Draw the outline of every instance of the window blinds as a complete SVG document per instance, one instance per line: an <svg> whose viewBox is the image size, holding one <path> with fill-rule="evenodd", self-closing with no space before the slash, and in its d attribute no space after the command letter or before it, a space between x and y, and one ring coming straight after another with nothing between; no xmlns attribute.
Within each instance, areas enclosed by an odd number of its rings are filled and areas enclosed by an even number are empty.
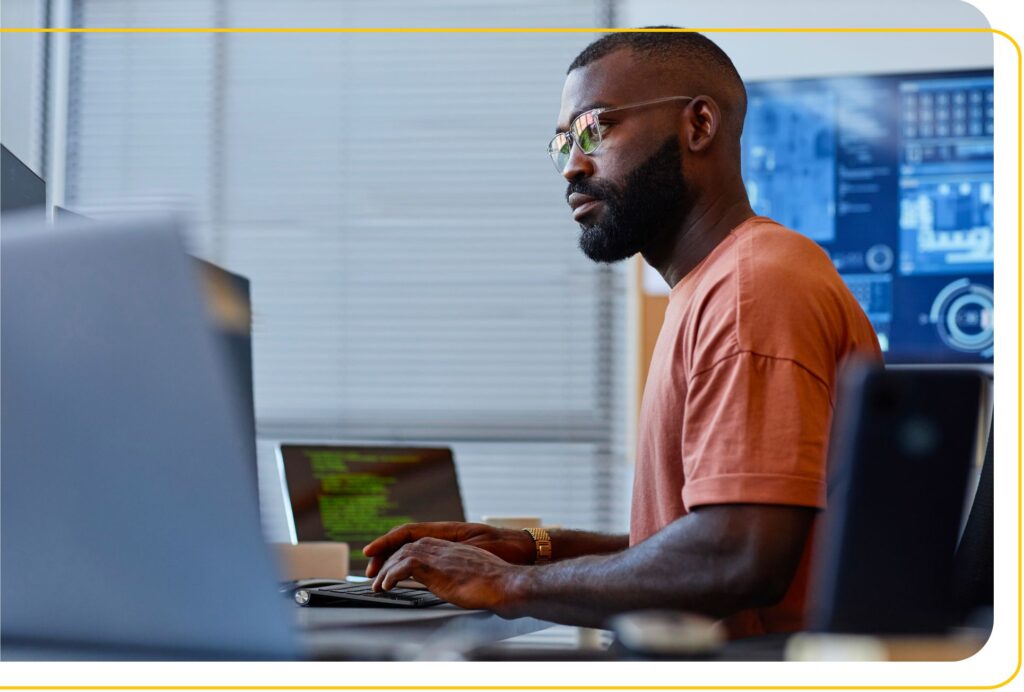
<svg viewBox="0 0 1024 692"><path fill-rule="evenodd" d="M468 514L538 514L551 523L605 530L624 530L629 471L627 457L626 274L623 267L598 267L580 253L560 182L543 149L554 128L565 67L591 37L585 34L385 34L77 35L73 43L68 148L68 206L88 214L171 203L190 207L197 222L192 244L197 253L251 278L254 318L254 370L263 501L269 535L283 538L280 491L271 453L276 440L403 441L453 445ZM75 21L89 26L595 26L603 9L593 0L558 3L509 1L420 3L413 0L287 3L252 0L125 3L108 0L83 0L74 4Z"/></svg>

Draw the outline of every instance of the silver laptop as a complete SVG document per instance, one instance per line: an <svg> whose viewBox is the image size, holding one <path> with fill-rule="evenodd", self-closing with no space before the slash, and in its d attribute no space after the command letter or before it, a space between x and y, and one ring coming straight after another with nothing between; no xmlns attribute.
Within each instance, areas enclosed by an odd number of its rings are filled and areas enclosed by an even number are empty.
<svg viewBox="0 0 1024 692"><path fill-rule="evenodd" d="M4 216L1 249L2 436L0 440L0 658L72 658L288 659L299 654L291 606L277 590L277 575L263 539L239 410L204 315L194 265L184 252L178 223L169 217L107 223L77 222L55 230L41 223Z"/></svg>

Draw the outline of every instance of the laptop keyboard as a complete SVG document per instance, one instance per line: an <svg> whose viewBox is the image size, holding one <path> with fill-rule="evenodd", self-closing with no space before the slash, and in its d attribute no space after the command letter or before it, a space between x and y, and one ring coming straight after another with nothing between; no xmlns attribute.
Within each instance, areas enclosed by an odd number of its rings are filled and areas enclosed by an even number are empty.
<svg viewBox="0 0 1024 692"><path fill-rule="evenodd" d="M328 605L335 606L386 607L428 607L442 604L447 602L429 592L421 589L395 588L386 592L374 592L369 584L341 584L334 586L305 589L300 589L295 592L295 599L298 604L304 606Z"/></svg>

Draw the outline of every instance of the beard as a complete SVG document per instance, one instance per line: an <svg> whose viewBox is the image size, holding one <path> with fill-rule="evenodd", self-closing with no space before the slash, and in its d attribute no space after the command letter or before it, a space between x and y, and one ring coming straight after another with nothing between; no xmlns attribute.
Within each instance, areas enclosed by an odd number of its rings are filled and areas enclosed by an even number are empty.
<svg viewBox="0 0 1024 692"><path fill-rule="evenodd" d="M685 214L687 191L681 169L682 159L680 145L677 136L672 136L650 157L629 173L621 187L599 180L583 180L572 182L567 189L566 197L577 191L604 202L599 219L590 225L580 224L582 230L578 246L591 260L603 263L613 263L632 256L654 241L677 230Z"/></svg>

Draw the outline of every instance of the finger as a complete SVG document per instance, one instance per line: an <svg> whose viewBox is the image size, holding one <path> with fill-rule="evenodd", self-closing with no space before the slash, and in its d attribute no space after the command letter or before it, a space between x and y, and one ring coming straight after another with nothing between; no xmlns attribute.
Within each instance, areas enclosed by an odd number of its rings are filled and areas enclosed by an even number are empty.
<svg viewBox="0 0 1024 692"><path fill-rule="evenodd" d="M373 540L362 549L365 556L370 557L383 554L385 555L392 552L399 546L409 541L410 529L414 524L407 524L396 527L385 534Z"/></svg>
<svg viewBox="0 0 1024 692"><path fill-rule="evenodd" d="M384 556L394 551L404 544L412 542L428 536L432 536L445 538L453 534L457 522L427 522L406 524L395 528L368 544L363 550L364 556L371 557L379 555Z"/></svg>
<svg viewBox="0 0 1024 692"><path fill-rule="evenodd" d="M371 578L377 575L384 563L384 559L380 557L371 557L368 563L365 572L365 576Z"/></svg>
<svg viewBox="0 0 1024 692"><path fill-rule="evenodd" d="M409 557L402 557L401 559L395 560L391 560L385 566L374 582L372 589L375 591L390 591L396 584L402 580L410 577L415 567L415 561Z"/></svg>
<svg viewBox="0 0 1024 692"><path fill-rule="evenodd" d="M404 579L412 577L416 567L416 563L414 559L410 557L402 560L395 564L382 581L382 587L384 591L389 591L399 582Z"/></svg>
<svg viewBox="0 0 1024 692"><path fill-rule="evenodd" d="M383 590L383 583L389 572L400 562L406 557L409 547L407 544L391 555L385 560L380 560L383 564L379 567L374 580L371 586L372 590L377 591Z"/></svg>
<svg viewBox="0 0 1024 692"><path fill-rule="evenodd" d="M399 581L409 578L415 578L428 587L427 578L433 574L431 563L435 555L441 555L444 550L452 545L449 541L427 537L403 546L386 560L379 570L371 587L375 591L387 591L394 587Z"/></svg>

